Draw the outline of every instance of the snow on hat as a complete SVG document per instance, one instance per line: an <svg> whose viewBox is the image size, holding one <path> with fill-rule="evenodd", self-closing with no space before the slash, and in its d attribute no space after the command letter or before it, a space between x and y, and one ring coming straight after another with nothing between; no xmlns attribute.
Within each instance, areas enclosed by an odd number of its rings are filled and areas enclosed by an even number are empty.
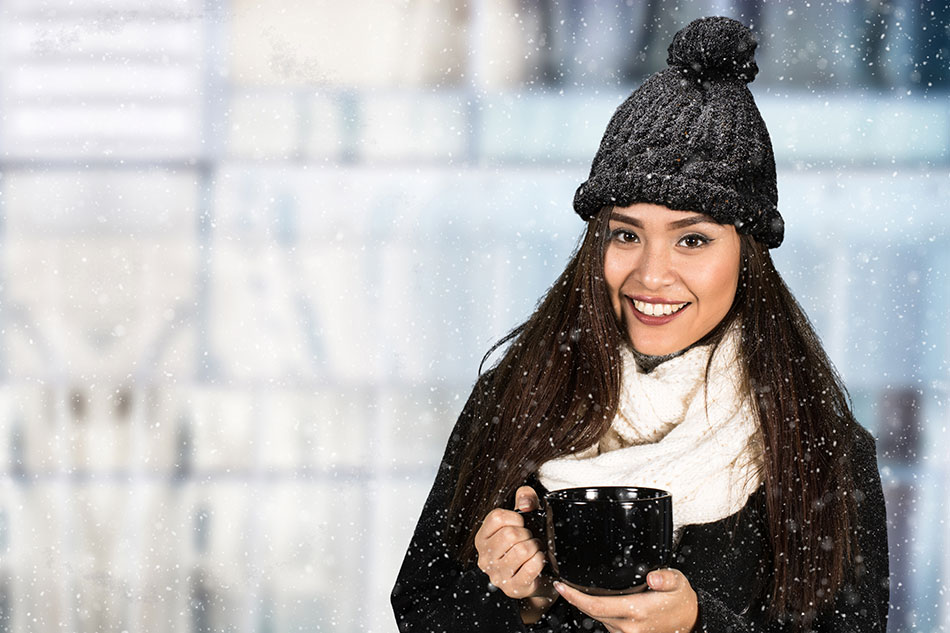
<svg viewBox="0 0 950 633"><path fill-rule="evenodd" d="M668 67L651 76L619 106L611 119L592 164L590 176L576 191L573 209L587 221L605 206L628 206L637 202L648 202L674 209L707 214L720 224L733 224L740 233L749 234L771 249L782 244L785 224L778 210L775 163L770 137L747 85L759 71L753 56L757 44L750 30L737 21L723 17L709 17L693 21L675 35L668 51Z"/></svg>

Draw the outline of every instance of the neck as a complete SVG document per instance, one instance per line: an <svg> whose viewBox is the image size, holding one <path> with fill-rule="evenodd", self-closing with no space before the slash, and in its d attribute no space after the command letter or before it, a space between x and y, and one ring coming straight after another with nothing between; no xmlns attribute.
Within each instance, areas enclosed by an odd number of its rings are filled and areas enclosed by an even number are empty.
<svg viewBox="0 0 950 633"><path fill-rule="evenodd" d="M627 341L638 367L645 373L650 373L658 366L667 361L682 355L697 346L718 343L724 335L727 330L722 328L725 321L701 338L683 349L669 354L661 355L652 355L644 354L635 349L629 341ZM727 325L726 328L731 327Z"/></svg>
<svg viewBox="0 0 950 633"><path fill-rule="evenodd" d="M690 347L670 354L662 355L649 355L641 353L635 349L631 348L635 360L639 368L645 373L649 373L662 363L666 361L679 356L686 352Z"/></svg>

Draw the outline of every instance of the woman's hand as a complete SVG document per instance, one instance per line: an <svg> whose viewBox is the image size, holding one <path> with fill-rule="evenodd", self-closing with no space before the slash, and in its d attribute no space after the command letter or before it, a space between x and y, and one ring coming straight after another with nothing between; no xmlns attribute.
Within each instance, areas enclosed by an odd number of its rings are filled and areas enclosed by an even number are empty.
<svg viewBox="0 0 950 633"><path fill-rule="evenodd" d="M540 575L545 563L545 556L540 542L524 525L523 518L517 512L496 508L487 515L475 536L478 567L487 574L491 582L509 597L522 600L522 616L525 622L535 622L557 597L550 580ZM518 510L527 511L538 509L539 500L535 491L530 486L523 486L516 491L516 506Z"/></svg>
<svg viewBox="0 0 950 633"><path fill-rule="evenodd" d="M593 596L576 590L562 583L554 583L559 594L584 613L601 622L612 633L689 633L695 625L698 617L698 604L696 594L683 574L674 568L649 572L647 582L651 590L635 594L622 596Z"/></svg>

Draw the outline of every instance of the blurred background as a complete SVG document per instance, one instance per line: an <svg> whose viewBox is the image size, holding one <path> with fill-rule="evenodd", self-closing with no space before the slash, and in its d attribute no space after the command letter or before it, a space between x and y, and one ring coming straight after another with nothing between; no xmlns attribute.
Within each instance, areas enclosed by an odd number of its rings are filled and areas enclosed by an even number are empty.
<svg viewBox="0 0 950 633"><path fill-rule="evenodd" d="M570 207L613 109L648 74L662 67L671 35L694 17L717 13L737 17L758 32L760 76L751 86L773 136L787 240L774 254L850 388L859 420L876 435L891 524L891 631L950 631L950 458L947 403L950 387L950 10L946 0L784 1L304 0L0 0L0 631L237 632L396 632L387 597L447 438L488 346L525 317L566 262L583 227Z"/></svg>

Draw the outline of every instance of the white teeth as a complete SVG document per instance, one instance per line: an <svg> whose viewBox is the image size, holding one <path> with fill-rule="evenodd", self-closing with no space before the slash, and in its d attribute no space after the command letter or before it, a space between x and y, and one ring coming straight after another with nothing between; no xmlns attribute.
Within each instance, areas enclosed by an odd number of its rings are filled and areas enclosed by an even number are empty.
<svg viewBox="0 0 950 633"><path fill-rule="evenodd" d="M665 315L669 315L677 312L688 304L688 302L675 304L665 303L657 304L642 302L644 301L632 300L636 310L644 314L652 316Z"/></svg>

